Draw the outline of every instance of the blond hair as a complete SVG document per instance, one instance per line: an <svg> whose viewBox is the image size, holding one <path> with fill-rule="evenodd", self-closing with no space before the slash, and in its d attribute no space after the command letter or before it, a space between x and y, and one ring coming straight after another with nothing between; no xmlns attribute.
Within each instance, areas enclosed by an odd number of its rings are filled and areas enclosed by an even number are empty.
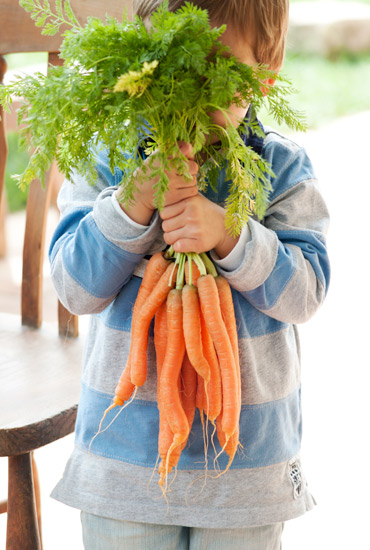
<svg viewBox="0 0 370 550"><path fill-rule="evenodd" d="M251 42L256 60L274 70L280 69L284 58L286 37L288 25L289 0L192 0L192 3L203 9L207 9L212 24L217 25L225 24L230 26L241 39L247 39ZM144 19L148 17L162 4L162 0L134 0L134 13ZM169 0L169 11L175 11L184 4L186 0Z"/></svg>

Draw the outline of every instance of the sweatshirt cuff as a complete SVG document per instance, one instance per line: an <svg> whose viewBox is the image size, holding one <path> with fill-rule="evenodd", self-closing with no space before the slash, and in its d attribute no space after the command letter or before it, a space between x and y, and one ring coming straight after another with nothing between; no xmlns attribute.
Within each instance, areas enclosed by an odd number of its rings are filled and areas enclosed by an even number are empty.
<svg viewBox="0 0 370 550"><path fill-rule="evenodd" d="M279 247L279 241L276 232L264 226L258 221L251 219L248 222L250 233L250 238L245 245L244 250L244 256L239 266L233 270L226 270L217 264L219 274L225 276L228 280L229 284L236 290L243 292L254 290L264 283L271 273L274 268L277 258Z"/></svg>
<svg viewBox="0 0 370 550"><path fill-rule="evenodd" d="M114 192L111 196L112 202L115 209L124 220L135 228L141 231L145 231L150 226L146 226L138 223L131 219L121 207L118 200L116 192Z"/></svg>
<svg viewBox="0 0 370 550"><path fill-rule="evenodd" d="M148 226L143 226L134 222L123 212L119 205L115 205L114 201L112 197L116 191L116 187L108 187L101 192L95 202L93 210L93 217L99 229L106 239L123 250L136 254L153 254L157 251L163 250L166 246L163 240L160 219L156 210Z"/></svg>
<svg viewBox="0 0 370 550"><path fill-rule="evenodd" d="M245 248L247 244L251 238L251 234L248 223L242 230L238 241L234 247L228 255L224 258L220 259L218 255L213 251L209 252L214 263L224 271L233 271L239 268L243 262L245 253Z"/></svg>

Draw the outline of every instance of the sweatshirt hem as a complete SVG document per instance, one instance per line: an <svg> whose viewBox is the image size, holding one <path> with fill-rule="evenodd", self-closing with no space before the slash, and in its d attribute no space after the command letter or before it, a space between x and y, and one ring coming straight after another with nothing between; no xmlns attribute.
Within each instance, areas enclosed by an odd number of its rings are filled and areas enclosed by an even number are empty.
<svg viewBox="0 0 370 550"><path fill-rule="evenodd" d="M208 507L202 506L197 507L191 506L191 519L189 515L189 506L170 505L168 509L155 502L150 504L146 503L127 503L127 508L122 508L102 497L97 503L96 496L88 494L61 494L57 485L50 497L71 507L92 514L122 521L132 521L165 525L179 525L187 527L210 528L234 528L253 527L287 521L300 516L313 509L316 504L311 494L306 490L300 498L287 504L278 503L270 506L260 507L251 507L247 509L220 509L216 515L212 506ZM214 517L214 522L210 518Z"/></svg>

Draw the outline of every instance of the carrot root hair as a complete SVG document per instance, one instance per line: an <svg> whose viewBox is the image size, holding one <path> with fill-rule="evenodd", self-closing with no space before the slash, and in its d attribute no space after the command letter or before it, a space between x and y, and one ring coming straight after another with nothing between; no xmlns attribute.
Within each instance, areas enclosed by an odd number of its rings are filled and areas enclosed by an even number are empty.
<svg viewBox="0 0 370 550"><path fill-rule="evenodd" d="M88 449L88 453L90 453L92 444L94 440L111 426L116 419L127 406L135 399L138 387L136 386L134 391L130 399L125 403L121 406L114 400L112 404L105 410L99 424L98 430L91 440ZM108 413L117 406L120 406L120 409L107 426L103 430L102 427L103 423Z"/></svg>

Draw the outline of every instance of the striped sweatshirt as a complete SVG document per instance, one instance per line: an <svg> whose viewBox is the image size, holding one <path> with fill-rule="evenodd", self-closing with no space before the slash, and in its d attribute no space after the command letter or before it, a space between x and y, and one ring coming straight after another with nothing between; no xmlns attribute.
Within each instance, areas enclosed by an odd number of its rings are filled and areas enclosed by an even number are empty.
<svg viewBox="0 0 370 550"><path fill-rule="evenodd" d="M118 168L111 174L106 153L99 153L96 167L98 178L94 187L77 174L64 182L58 198L61 217L50 247L52 279L63 304L74 314L91 316L85 351L75 435L75 446L62 478L52 493L53 497L71 506L97 515L124 520L214 528L238 528L284 521L302 514L314 506L301 465L300 452L302 425L301 408L300 355L297 325L310 319L323 302L329 283L329 266L325 237L328 225L328 213L306 152L291 140L267 128L259 152L271 164L274 174L267 212L262 220L251 219L231 257L221 261L210 251L217 269L228 281L232 290L239 341L242 401L240 424L241 448L228 471L220 476L229 459L223 452L214 460L221 449L209 425L208 430L208 452L205 458L201 418L196 414L187 445L182 453L175 477L165 500L157 483L159 413L156 401L156 369L152 325L149 333L147 380L134 399L90 445L104 411L111 403L115 388L129 353L132 310L140 284L146 256L165 248L159 214L155 213L149 225L144 227L131 222L117 205L115 193L123 174ZM220 169L217 191L207 190L206 197L223 206L229 190L224 171ZM113 419L118 409L113 409L105 420L104 427ZM245 139L246 145L254 146L252 137Z"/></svg>

